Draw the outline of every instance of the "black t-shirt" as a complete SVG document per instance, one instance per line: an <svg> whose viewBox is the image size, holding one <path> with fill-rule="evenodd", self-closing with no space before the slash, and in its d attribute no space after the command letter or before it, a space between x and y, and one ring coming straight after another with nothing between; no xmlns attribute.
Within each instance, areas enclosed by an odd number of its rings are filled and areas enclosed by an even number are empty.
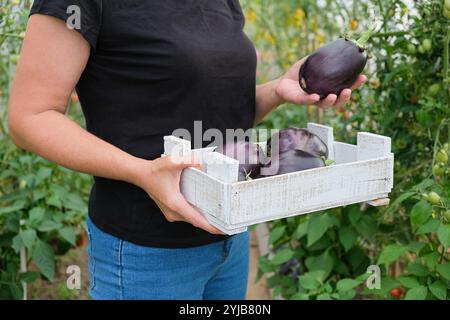
<svg viewBox="0 0 450 320"><path fill-rule="evenodd" d="M243 31L244 17L238 0L35 0L31 12L50 15L67 21L74 11L67 12L68 6L77 5L80 9L80 32L91 45L91 54L87 65L76 87L84 114L88 131L134 156L150 160L159 157L163 152L163 136L171 134L175 129L185 128L193 135L194 121L202 121L203 132L209 128L226 129L247 129L253 126L255 114L255 86L256 56L254 47ZM164 247L190 247L222 240L227 236L215 236L184 222L168 223L156 205L142 189L125 182L96 177L89 203L89 214L92 220L100 229L121 239L145 246Z"/></svg>

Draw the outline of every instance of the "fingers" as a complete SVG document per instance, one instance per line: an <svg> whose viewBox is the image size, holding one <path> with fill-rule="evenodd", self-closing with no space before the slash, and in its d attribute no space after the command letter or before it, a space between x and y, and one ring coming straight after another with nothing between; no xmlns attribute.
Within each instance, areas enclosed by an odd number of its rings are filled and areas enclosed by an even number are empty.
<svg viewBox="0 0 450 320"><path fill-rule="evenodd" d="M336 102L338 98L336 94L329 94L325 99L318 103L317 104L318 107L323 108L328 108L334 105Z"/></svg>
<svg viewBox="0 0 450 320"><path fill-rule="evenodd" d="M200 228L212 234L225 234L213 226L193 207L187 202L181 194L180 194L167 206L161 202L155 199L154 200L157 205L163 213L167 221L172 222L185 222L189 223L198 228Z"/></svg>
<svg viewBox="0 0 450 320"><path fill-rule="evenodd" d="M183 216L186 221L190 223L196 227L204 230L212 234L222 234L224 233L213 226L208 222L204 216L203 216L192 206L180 195L179 200L177 203L177 211Z"/></svg>
<svg viewBox="0 0 450 320"><path fill-rule="evenodd" d="M351 90L354 90L359 88L360 87L366 82L367 78L365 75L360 75L355 83L351 88Z"/></svg>
<svg viewBox="0 0 450 320"><path fill-rule="evenodd" d="M196 158L193 154L190 155L178 157L170 157L171 162L176 165L177 169L184 169L189 167L193 167L199 169L201 168L201 164Z"/></svg>
<svg viewBox="0 0 450 320"><path fill-rule="evenodd" d="M349 102L351 96L352 90L348 89L346 89L341 92L341 93L335 104L335 107L338 108L342 108L345 104Z"/></svg>
<svg viewBox="0 0 450 320"><path fill-rule="evenodd" d="M318 94L314 94L308 95L304 94L306 95L300 95L302 96L298 97L298 104L306 104L304 105L316 104L320 101L320 97Z"/></svg>

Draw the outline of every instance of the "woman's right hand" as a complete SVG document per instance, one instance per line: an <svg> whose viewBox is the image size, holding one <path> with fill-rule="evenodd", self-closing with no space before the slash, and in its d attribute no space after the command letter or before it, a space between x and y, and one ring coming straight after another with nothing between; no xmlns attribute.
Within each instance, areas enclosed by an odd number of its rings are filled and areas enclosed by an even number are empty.
<svg viewBox="0 0 450 320"><path fill-rule="evenodd" d="M142 160L141 164L137 173L138 178L135 184L144 189L155 202L161 210L168 222L186 222L213 234L223 234L222 232L210 224L203 215L196 210L193 206L189 204L181 193L180 188L180 179L183 169L190 167L199 168L202 166L191 156L180 157L166 156L150 161Z"/></svg>

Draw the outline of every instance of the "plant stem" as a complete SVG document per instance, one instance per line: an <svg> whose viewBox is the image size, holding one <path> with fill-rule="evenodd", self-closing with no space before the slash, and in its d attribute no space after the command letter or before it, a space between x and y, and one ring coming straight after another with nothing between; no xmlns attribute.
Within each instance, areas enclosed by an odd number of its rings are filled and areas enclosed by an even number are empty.
<svg viewBox="0 0 450 320"><path fill-rule="evenodd" d="M450 27L447 23L447 32L446 36L444 40L443 64L443 76L444 88L446 92L447 102L447 112L449 112L450 110L450 94L449 81L450 83L449 74L449 56L450 34Z"/></svg>
<svg viewBox="0 0 450 320"><path fill-rule="evenodd" d="M376 27L374 26L376 25L372 25L368 30L362 33L360 37L356 42L356 43L360 48L364 48L368 41L370 39L374 32Z"/></svg>
<svg viewBox="0 0 450 320"><path fill-rule="evenodd" d="M412 30L407 30L405 31L401 31L387 32L375 33L370 37L373 38L385 38L395 36L401 36L409 34Z"/></svg>

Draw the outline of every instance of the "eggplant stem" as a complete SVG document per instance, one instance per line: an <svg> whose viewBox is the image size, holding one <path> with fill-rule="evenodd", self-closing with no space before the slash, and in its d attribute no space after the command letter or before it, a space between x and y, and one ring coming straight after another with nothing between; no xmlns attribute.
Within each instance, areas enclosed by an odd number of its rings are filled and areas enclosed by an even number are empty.
<svg viewBox="0 0 450 320"><path fill-rule="evenodd" d="M353 41L358 47L364 50L367 48L365 47L367 43L371 37L375 32L376 26L376 24L372 24L370 28L366 31L362 33L359 39L355 41Z"/></svg>

